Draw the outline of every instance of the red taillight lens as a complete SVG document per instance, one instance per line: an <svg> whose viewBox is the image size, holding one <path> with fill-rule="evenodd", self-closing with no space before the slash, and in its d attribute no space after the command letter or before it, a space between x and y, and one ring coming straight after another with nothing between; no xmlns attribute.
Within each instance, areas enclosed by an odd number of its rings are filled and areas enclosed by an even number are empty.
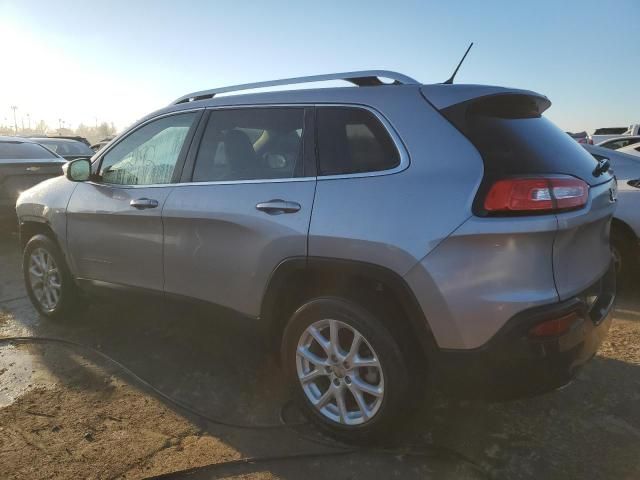
<svg viewBox="0 0 640 480"><path fill-rule="evenodd" d="M573 312L562 317L545 321L532 328L529 332L529 336L539 338L559 336L570 330L574 324L582 318L577 313Z"/></svg>
<svg viewBox="0 0 640 480"><path fill-rule="evenodd" d="M589 188L585 182L576 178L552 178L515 178L496 181L491 187L484 201L484 209L489 212L538 212L545 211L549 212L577 208L585 205L587 201Z"/></svg>

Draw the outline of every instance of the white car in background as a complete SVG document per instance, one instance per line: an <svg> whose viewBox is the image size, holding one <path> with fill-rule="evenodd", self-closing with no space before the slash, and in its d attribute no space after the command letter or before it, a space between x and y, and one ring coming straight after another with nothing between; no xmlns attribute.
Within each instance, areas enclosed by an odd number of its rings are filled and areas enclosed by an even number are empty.
<svg viewBox="0 0 640 480"><path fill-rule="evenodd" d="M637 144L632 144L614 151L622 153L629 155L640 157L640 143L635 143Z"/></svg>
<svg viewBox="0 0 640 480"><path fill-rule="evenodd" d="M631 145L640 143L640 135L622 135L624 136L615 137L611 139L598 143L597 146L609 149L616 150L626 147ZM582 141L578 143L583 143Z"/></svg>
<svg viewBox="0 0 640 480"><path fill-rule="evenodd" d="M616 127L600 128L595 130L593 134L589 136L589 143L592 144L597 145L605 141L616 137L623 136L631 136L640 135L640 124L631 124L625 131L624 127Z"/></svg>
<svg viewBox="0 0 640 480"><path fill-rule="evenodd" d="M628 278L640 265L640 151L637 151L635 157L621 151L634 147L632 146L619 150L614 150L592 145L584 145L582 146L598 160L608 159L618 182L618 203L611 227L611 237L612 249L617 270L621 278ZM640 149L640 143L634 146Z"/></svg>

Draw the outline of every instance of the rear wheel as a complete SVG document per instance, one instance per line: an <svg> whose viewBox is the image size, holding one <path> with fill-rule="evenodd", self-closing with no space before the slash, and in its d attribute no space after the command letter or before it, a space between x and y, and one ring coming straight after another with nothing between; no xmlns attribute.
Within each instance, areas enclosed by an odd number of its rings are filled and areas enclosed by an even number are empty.
<svg viewBox="0 0 640 480"><path fill-rule="evenodd" d="M57 320L64 319L71 315L82 305L80 295L66 264L64 257L55 242L45 235L40 234L33 237L28 241L23 254L23 271L27 293L36 310L44 317Z"/></svg>
<svg viewBox="0 0 640 480"><path fill-rule="evenodd" d="M637 249L634 244L634 239L627 233L619 229L612 229L611 238L611 248L613 260L615 267L617 276L623 286L627 285L633 278L633 274L637 268L638 261L637 257L638 253Z"/></svg>
<svg viewBox="0 0 640 480"><path fill-rule="evenodd" d="M379 440L401 425L409 408L415 401L413 394L417 389L410 388L409 372L398 341L379 319L356 303L333 297L323 297L307 302L295 312L285 330L282 346L283 364L294 389L296 399L306 416L325 431L344 440L359 442Z"/></svg>

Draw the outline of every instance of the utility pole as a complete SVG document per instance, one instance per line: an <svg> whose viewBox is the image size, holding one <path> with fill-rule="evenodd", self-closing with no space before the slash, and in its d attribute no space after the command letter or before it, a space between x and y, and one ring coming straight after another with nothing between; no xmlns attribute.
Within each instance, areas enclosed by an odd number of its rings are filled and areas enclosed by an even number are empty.
<svg viewBox="0 0 640 480"><path fill-rule="evenodd" d="M63 129L62 128L62 119L60 118L58 119L59 125L59 130Z"/></svg>
<svg viewBox="0 0 640 480"><path fill-rule="evenodd" d="M15 135L17 135L18 130L16 114L17 106L13 106L9 107L13 110L14 121Z"/></svg>
<svg viewBox="0 0 640 480"><path fill-rule="evenodd" d="M28 129L31 130L30 114L28 113L26 114L28 121Z"/></svg>

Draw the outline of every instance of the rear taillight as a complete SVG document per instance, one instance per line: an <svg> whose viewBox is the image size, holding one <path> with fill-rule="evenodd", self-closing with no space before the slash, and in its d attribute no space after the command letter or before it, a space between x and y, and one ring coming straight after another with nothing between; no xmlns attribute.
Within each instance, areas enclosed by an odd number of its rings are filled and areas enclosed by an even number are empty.
<svg viewBox="0 0 640 480"><path fill-rule="evenodd" d="M579 208L585 205L588 199L589 186L583 181L572 177L546 177L544 178L511 178L496 181L489 190L484 202L484 209L491 213L521 213L532 212L536 213L560 211Z"/></svg>
<svg viewBox="0 0 640 480"><path fill-rule="evenodd" d="M533 338L542 338L560 336L568 331L577 323L582 319L575 311L564 316L548 320L538 324L529 331L529 336Z"/></svg>

